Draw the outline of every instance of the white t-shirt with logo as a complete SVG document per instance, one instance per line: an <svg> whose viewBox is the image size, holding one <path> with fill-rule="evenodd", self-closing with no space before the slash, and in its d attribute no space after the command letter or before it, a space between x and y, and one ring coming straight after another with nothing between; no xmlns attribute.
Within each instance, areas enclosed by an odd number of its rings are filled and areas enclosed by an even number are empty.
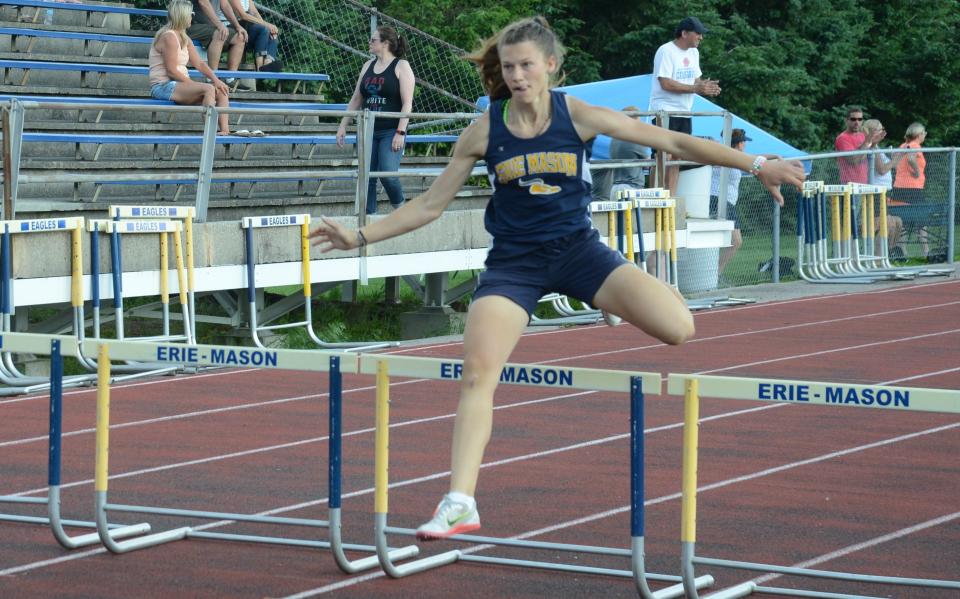
<svg viewBox="0 0 960 599"><path fill-rule="evenodd" d="M664 90L661 86L658 77L665 77L684 84L693 85L696 79L702 76L699 63L699 53L697 48L680 49L672 40L660 46L655 55L653 69L653 73L649 103L649 110L654 111L660 110L671 111L691 111L693 103L693 93L677 93Z"/></svg>

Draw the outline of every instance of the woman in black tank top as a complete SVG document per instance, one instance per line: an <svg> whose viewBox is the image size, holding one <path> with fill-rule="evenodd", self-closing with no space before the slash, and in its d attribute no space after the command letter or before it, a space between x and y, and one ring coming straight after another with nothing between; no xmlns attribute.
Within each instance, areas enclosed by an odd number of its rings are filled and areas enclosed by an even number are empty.
<svg viewBox="0 0 960 599"><path fill-rule="evenodd" d="M415 83L415 78L409 63L403 59L407 49L406 41L392 27L380 26L370 38L370 50L374 57L364 65L346 110L368 109L373 112L411 112ZM404 147L408 118L395 119L377 118L375 122L373 142L370 151L370 171L398 171ZM394 210L404 203L403 189L399 178L381 176L380 180ZM371 177L366 196L366 214L373 214L377 212L376 178ZM343 146L349 117L343 117L337 132L337 144Z"/></svg>

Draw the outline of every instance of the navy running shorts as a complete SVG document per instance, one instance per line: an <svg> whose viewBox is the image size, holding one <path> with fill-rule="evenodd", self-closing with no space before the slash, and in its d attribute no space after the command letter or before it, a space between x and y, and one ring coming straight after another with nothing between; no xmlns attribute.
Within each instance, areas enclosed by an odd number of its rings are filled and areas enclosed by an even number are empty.
<svg viewBox="0 0 960 599"><path fill-rule="evenodd" d="M552 291L590 303L610 273L620 266L629 262L618 252L603 244L596 229L589 229L541 244L527 253L499 252L495 242L486 260L486 270L480 274L478 286L473 296L474 300L487 295L495 295L505 297L522 307L531 316L541 297Z"/></svg>

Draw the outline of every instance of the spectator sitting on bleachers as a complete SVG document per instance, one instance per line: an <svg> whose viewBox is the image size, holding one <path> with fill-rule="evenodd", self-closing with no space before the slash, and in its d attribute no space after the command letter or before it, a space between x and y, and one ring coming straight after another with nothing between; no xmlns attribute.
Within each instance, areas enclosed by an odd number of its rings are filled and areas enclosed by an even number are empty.
<svg viewBox="0 0 960 599"><path fill-rule="evenodd" d="M253 50L256 70L276 72L282 70L282 62L277 59L278 29L275 25L263 19L253 0L229 0L231 6L242 27L248 32L247 49Z"/></svg>
<svg viewBox="0 0 960 599"><path fill-rule="evenodd" d="M151 85L151 97L162 100L171 100L177 104L227 107L229 103L229 89L203 61L185 32L192 20L192 6L188 0L172 0L168 7L168 23L158 31L150 48L149 57L149 81ZM199 71L209 79L212 83L203 83L190 80L186 66L188 61ZM219 116L219 135L230 135L229 124L227 115L222 112Z"/></svg>
<svg viewBox="0 0 960 599"><path fill-rule="evenodd" d="M192 0L193 23L187 28L186 33L190 39L195 40L205 49L207 56L207 62L212 70L218 70L223 48L225 44L229 46L227 63L227 70L237 70L242 60L247 40L247 32L240 25L227 0L212 0L217 5L211 4L211 0ZM234 27L228 27L219 19L218 12L226 15L227 21Z"/></svg>

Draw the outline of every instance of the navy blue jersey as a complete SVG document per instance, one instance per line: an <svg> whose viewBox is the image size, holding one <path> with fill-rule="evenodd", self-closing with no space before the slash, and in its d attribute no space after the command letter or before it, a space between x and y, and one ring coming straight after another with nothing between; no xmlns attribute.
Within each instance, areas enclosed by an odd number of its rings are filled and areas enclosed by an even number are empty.
<svg viewBox="0 0 960 599"><path fill-rule="evenodd" d="M529 139L518 138L508 130L503 117L503 100L494 101L489 108L490 131L485 160L494 193L486 208L485 227L493 237L495 250L520 253L534 248L540 244L581 231L590 229L592 225L588 211L590 200L590 173L586 165L585 145L575 130L563 92L551 91L552 116L548 129L539 136Z"/></svg>

